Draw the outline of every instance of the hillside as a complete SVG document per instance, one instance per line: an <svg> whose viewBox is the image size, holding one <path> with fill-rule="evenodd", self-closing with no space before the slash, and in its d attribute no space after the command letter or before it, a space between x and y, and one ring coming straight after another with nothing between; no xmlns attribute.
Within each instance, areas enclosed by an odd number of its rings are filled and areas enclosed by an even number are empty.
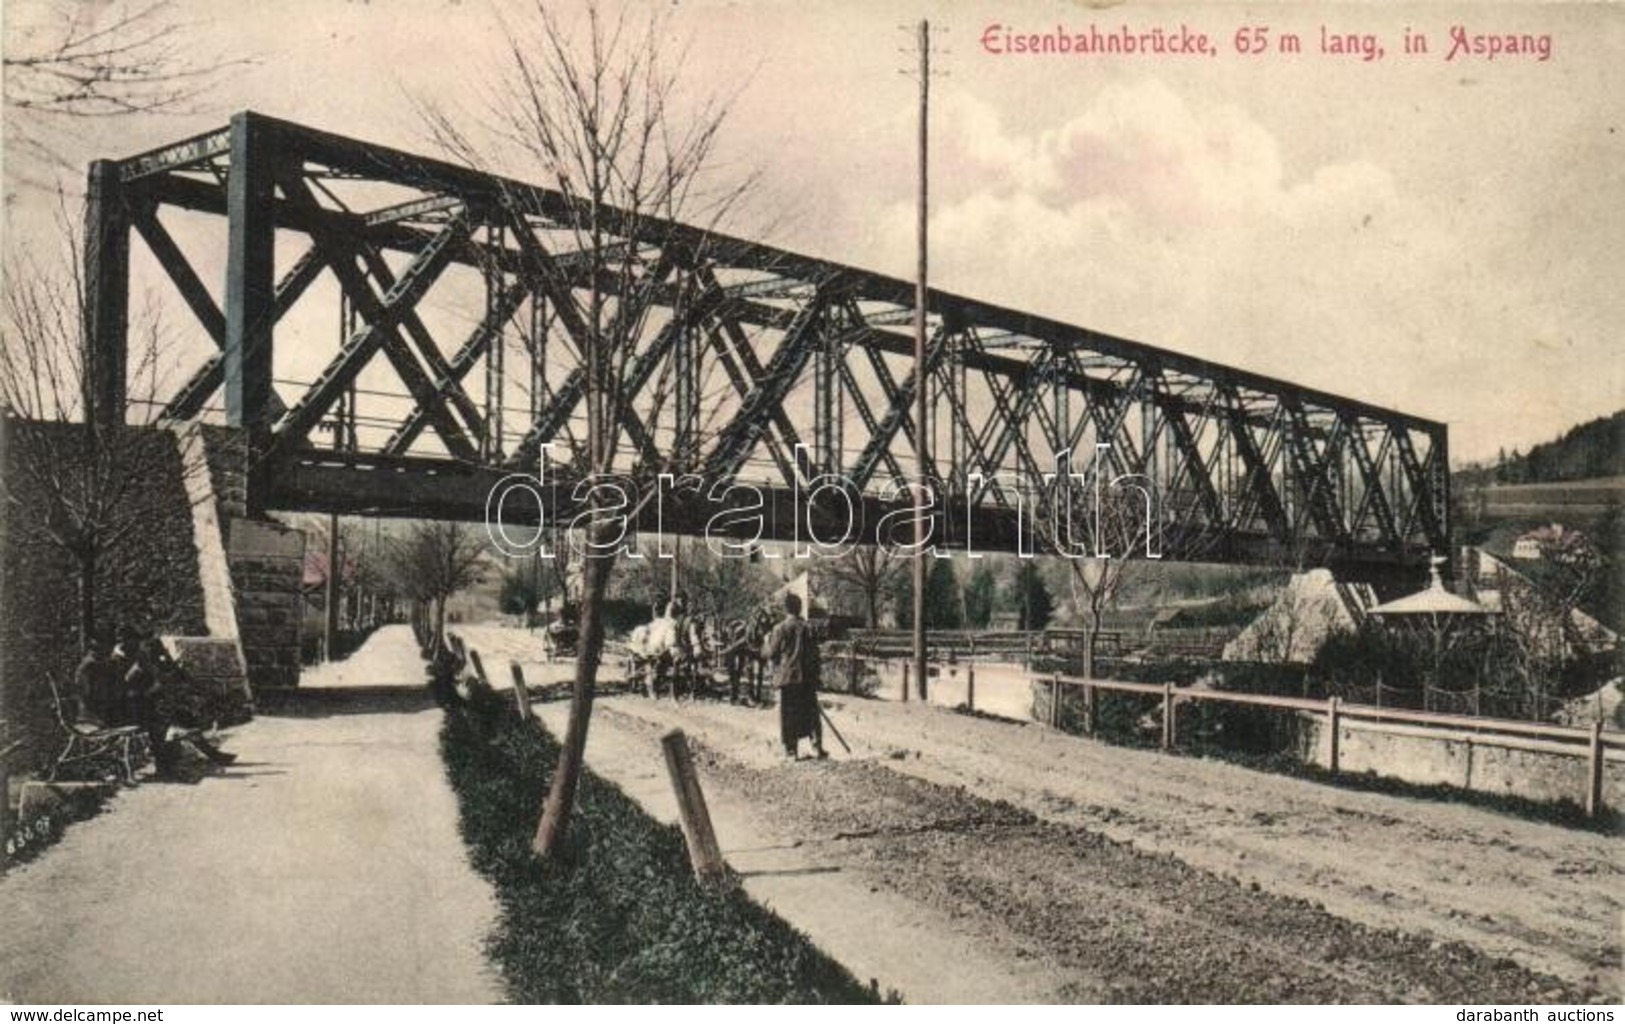
<svg viewBox="0 0 1625 1024"><path fill-rule="evenodd" d="M1459 485L1472 485L1554 483L1608 477L1625 476L1625 410L1575 426L1558 439L1537 445L1525 453L1503 451L1492 465L1473 463L1459 469L1454 474Z"/></svg>

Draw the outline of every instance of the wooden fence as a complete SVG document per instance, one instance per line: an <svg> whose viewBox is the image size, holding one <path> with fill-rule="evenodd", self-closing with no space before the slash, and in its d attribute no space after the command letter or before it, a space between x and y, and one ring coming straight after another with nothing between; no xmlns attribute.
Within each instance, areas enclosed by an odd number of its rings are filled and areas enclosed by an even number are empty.
<svg viewBox="0 0 1625 1024"><path fill-rule="evenodd" d="M1021 678L1029 685L1048 685L1050 726L1059 728L1063 689L1073 689L1081 694L1084 734L1093 736L1097 723L1097 697L1100 692L1133 694L1161 701L1161 748L1170 752L1179 746L1178 711L1181 704L1206 702L1264 708L1313 718L1323 724L1327 738L1326 766L1334 775L1339 771L1340 747L1344 731L1367 731L1541 754L1585 758L1586 768L1582 805L1587 816L1596 817L1603 809L1603 787L1606 763L1625 763L1625 732L1605 729L1600 721L1581 727L1347 703L1336 697L1321 700L1182 687L1169 683L1139 683L1085 678L1059 673L1042 674L1024 673ZM831 659L827 667L846 674L849 685L856 681L859 663L907 664L907 658L879 656L858 643ZM487 681L481 660L457 636L449 636L450 647L469 662L482 681ZM530 696L515 665L515 695L522 715L529 712ZM968 708L974 711L976 660L966 659ZM1025 634L990 634L1009 637Z"/></svg>
<svg viewBox="0 0 1625 1024"><path fill-rule="evenodd" d="M1425 736L1438 741L1468 743L1510 750L1585 758L1588 767L1582 804L1587 815L1594 817L1601 811L1605 762L1625 762L1625 733L1604 729L1600 721L1587 728L1504 719L1494 719L1346 703L1337 697L1319 700L1175 687L1172 683L1148 684L1091 680L1057 674L1050 676L1052 713L1058 713L1060 687L1081 689L1086 733L1094 732L1094 694L1098 691L1135 693L1162 699L1162 748L1171 751L1178 743L1178 707L1186 701L1255 706L1316 717L1324 725L1328 738L1327 769L1334 774L1338 773L1340 740L1345 729Z"/></svg>
<svg viewBox="0 0 1625 1024"><path fill-rule="evenodd" d="M1029 666L1035 657L1079 654L1087 642L1090 631L1077 628L1056 628L1030 631L929 630L927 639L930 658L957 661L1013 661ZM1174 628L1149 631L1101 630L1097 635L1095 651L1097 658L1119 658L1138 653L1164 657L1217 658L1235 630L1192 628ZM907 630L852 630L845 641L865 656L880 658L912 657L912 633Z"/></svg>
<svg viewBox="0 0 1625 1024"><path fill-rule="evenodd" d="M1179 747L1178 712L1181 704L1206 702L1259 707L1311 717L1323 724L1327 738L1326 766L1334 775L1339 771L1340 747L1345 731L1367 731L1541 754L1583 758L1587 767L1582 805L1587 816L1595 817L1602 811L1605 764L1625 762L1625 732L1603 728L1600 720L1588 728L1347 703L1335 696L1324 700L1179 687L1171 683L1140 683L1084 678L1060 673L1026 674L1022 677L1029 684L1049 687L1049 726L1060 728L1061 692L1068 689L1080 692L1084 734L1093 736L1097 723L1097 697L1100 692L1133 694L1161 701L1161 748L1170 751ZM966 665L968 708L975 711L975 662ZM847 674L856 675L859 656L851 652L845 657Z"/></svg>

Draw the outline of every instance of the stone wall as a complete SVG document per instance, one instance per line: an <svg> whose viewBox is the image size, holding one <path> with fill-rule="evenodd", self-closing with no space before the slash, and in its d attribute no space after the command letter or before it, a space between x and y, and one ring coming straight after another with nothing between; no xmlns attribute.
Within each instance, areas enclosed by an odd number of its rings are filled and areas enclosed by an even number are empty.
<svg viewBox="0 0 1625 1024"><path fill-rule="evenodd" d="M242 430L219 426L199 425L199 434L204 441L207 463L209 467L219 521L224 524L247 515L247 475L246 471L247 451L246 436Z"/></svg>
<svg viewBox="0 0 1625 1024"><path fill-rule="evenodd" d="M214 509L223 538L230 577L236 628L252 689L296 687L300 670L301 618L300 588L303 572L304 534L272 521L247 517L247 436L239 429L203 425L201 432L214 495Z"/></svg>
<svg viewBox="0 0 1625 1024"><path fill-rule="evenodd" d="M196 549L207 633L210 638L237 640L237 629L232 581L225 548L226 531L222 523L222 504L216 497L216 473L209 461L207 444L201 426L194 424L177 430L185 475L184 482L191 504L194 545Z"/></svg>
<svg viewBox="0 0 1625 1024"><path fill-rule="evenodd" d="M28 731L52 729L47 672L60 684L71 677L79 657L80 637L76 565L62 550L47 540L41 527L48 503L37 477L23 466L31 444L34 454L51 453L64 474L74 472L80 427L70 424L9 421L6 425L2 462L6 491L13 499L0 542L0 716ZM168 430L131 427L119 447L130 465L140 465L139 483L124 496L139 518L139 526L101 560L96 578L97 610L94 630L108 636L127 626L168 635L201 636L208 631L190 503L177 436Z"/></svg>
<svg viewBox="0 0 1625 1024"><path fill-rule="evenodd" d="M296 687L300 678L301 586L305 538L302 532L274 522L237 518L229 522L227 550L235 592L237 625L249 679L254 689Z"/></svg>
<svg viewBox="0 0 1625 1024"><path fill-rule="evenodd" d="M1345 721L1340 730L1339 771L1350 773L1367 773L1421 785L1446 785L1472 791L1543 801L1566 801L1583 806L1589 770L1585 747L1576 745L1574 755L1509 749L1485 740L1445 738L1435 729L1384 723L1379 728ZM1304 715L1302 757L1307 762L1327 767L1329 750L1324 719ZM1625 762L1604 762L1602 805L1617 810L1625 809Z"/></svg>

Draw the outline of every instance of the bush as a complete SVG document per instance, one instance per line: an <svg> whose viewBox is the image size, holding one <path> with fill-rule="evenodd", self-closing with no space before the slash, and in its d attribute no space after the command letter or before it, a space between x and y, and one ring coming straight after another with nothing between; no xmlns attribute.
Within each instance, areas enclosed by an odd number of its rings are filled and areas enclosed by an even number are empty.
<svg viewBox="0 0 1625 1024"><path fill-rule="evenodd" d="M1205 701L1183 701L1177 706L1178 748L1203 756L1258 758L1292 753L1298 748L1300 724L1297 715L1276 709ZM1217 690L1300 697L1304 686L1304 671L1298 667L1236 662L1215 664L1193 660L1114 665L1110 675L1114 680L1155 684L1174 683L1177 691L1202 680ZM1162 696L1101 689L1095 692L1095 737L1114 744L1138 747L1161 745ZM1064 687L1061 698L1061 729L1078 735L1086 726L1082 690L1078 687ZM1035 684L1035 718L1048 722L1048 687Z"/></svg>
<svg viewBox="0 0 1625 1024"><path fill-rule="evenodd" d="M1326 695L1354 697L1379 682L1388 688L1416 688L1422 675L1422 653L1416 640L1409 635L1368 623L1356 632L1337 632L1328 637L1310 667L1310 671Z"/></svg>
<svg viewBox="0 0 1625 1024"><path fill-rule="evenodd" d="M475 867L495 884L502 914L487 947L516 1003L664 1002L697 1003L874 1002L875 996L781 919L751 901L738 888L707 889L694 880L679 830L653 821L617 789L587 772L583 775L564 855L559 863L538 863L529 848L539 806L560 748L545 732L508 714L505 702L477 696L466 707L447 713L441 735L442 754L460 806L462 831Z"/></svg>
<svg viewBox="0 0 1625 1024"><path fill-rule="evenodd" d="M603 603L602 613L606 634L610 636L622 635L629 632L637 626L646 624L651 621L652 613L650 605L642 601L620 598L606 598Z"/></svg>
<svg viewBox="0 0 1625 1024"><path fill-rule="evenodd" d="M873 697L880 689L879 663L861 656L854 660L850 659L851 643L825 644L820 650L821 660L820 687L822 692L846 694L863 697Z"/></svg>
<svg viewBox="0 0 1625 1024"><path fill-rule="evenodd" d="M1200 628L1241 627L1253 621L1270 606L1270 602L1252 591L1245 590L1226 594L1218 598L1196 605L1182 607L1160 622L1158 628Z"/></svg>
<svg viewBox="0 0 1625 1024"><path fill-rule="evenodd" d="M112 790L101 787L85 787L60 791L41 807L37 807L24 819L9 820L9 829L0 839L5 853L0 858L0 872L35 858L61 838L68 825L91 818L101 811Z"/></svg>
<svg viewBox="0 0 1625 1024"><path fill-rule="evenodd" d="M1101 671L1101 676L1125 682L1162 683L1171 682L1179 686L1190 685L1214 670L1216 666L1212 662L1190 659L1174 659L1142 662L1111 661L1108 669Z"/></svg>

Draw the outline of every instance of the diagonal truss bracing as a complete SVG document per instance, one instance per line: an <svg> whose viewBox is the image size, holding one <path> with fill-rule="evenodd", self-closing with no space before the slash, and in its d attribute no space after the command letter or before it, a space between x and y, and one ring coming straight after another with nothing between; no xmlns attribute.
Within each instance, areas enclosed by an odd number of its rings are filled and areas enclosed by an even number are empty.
<svg viewBox="0 0 1625 1024"><path fill-rule="evenodd" d="M1209 536L1206 556L1234 561L1279 556L1362 565L1414 565L1449 545L1448 446L1442 423L941 291L929 295L927 365L912 364L913 284L684 224L601 212L602 247L586 251L572 226L572 201L556 191L245 112L227 128L119 161L98 161L92 218L103 237L137 236L198 327L197 364L167 398L166 417L192 420L225 406L228 422L249 431L263 469L250 497L255 505L402 514L484 514L480 482L511 471L535 471L544 444L557 464L579 465L597 323L622 340L619 466L629 473L693 472L709 484L746 481L785 495L826 473L840 473L877 502L889 484L923 473L963 509L1008 517L1026 492L1041 491L1066 450L1071 470L1153 483L1183 527ZM105 257L90 275L99 366L122 367L119 304L127 301L127 266ZM333 452L314 437L342 409L356 421L349 450ZM203 264L196 239L225 222L225 265ZM928 387L928 420L915 423L913 396ZM913 455L922 433L935 459L922 468ZM123 393L111 370L97 393ZM679 519L666 524L690 532L705 524Z"/></svg>

